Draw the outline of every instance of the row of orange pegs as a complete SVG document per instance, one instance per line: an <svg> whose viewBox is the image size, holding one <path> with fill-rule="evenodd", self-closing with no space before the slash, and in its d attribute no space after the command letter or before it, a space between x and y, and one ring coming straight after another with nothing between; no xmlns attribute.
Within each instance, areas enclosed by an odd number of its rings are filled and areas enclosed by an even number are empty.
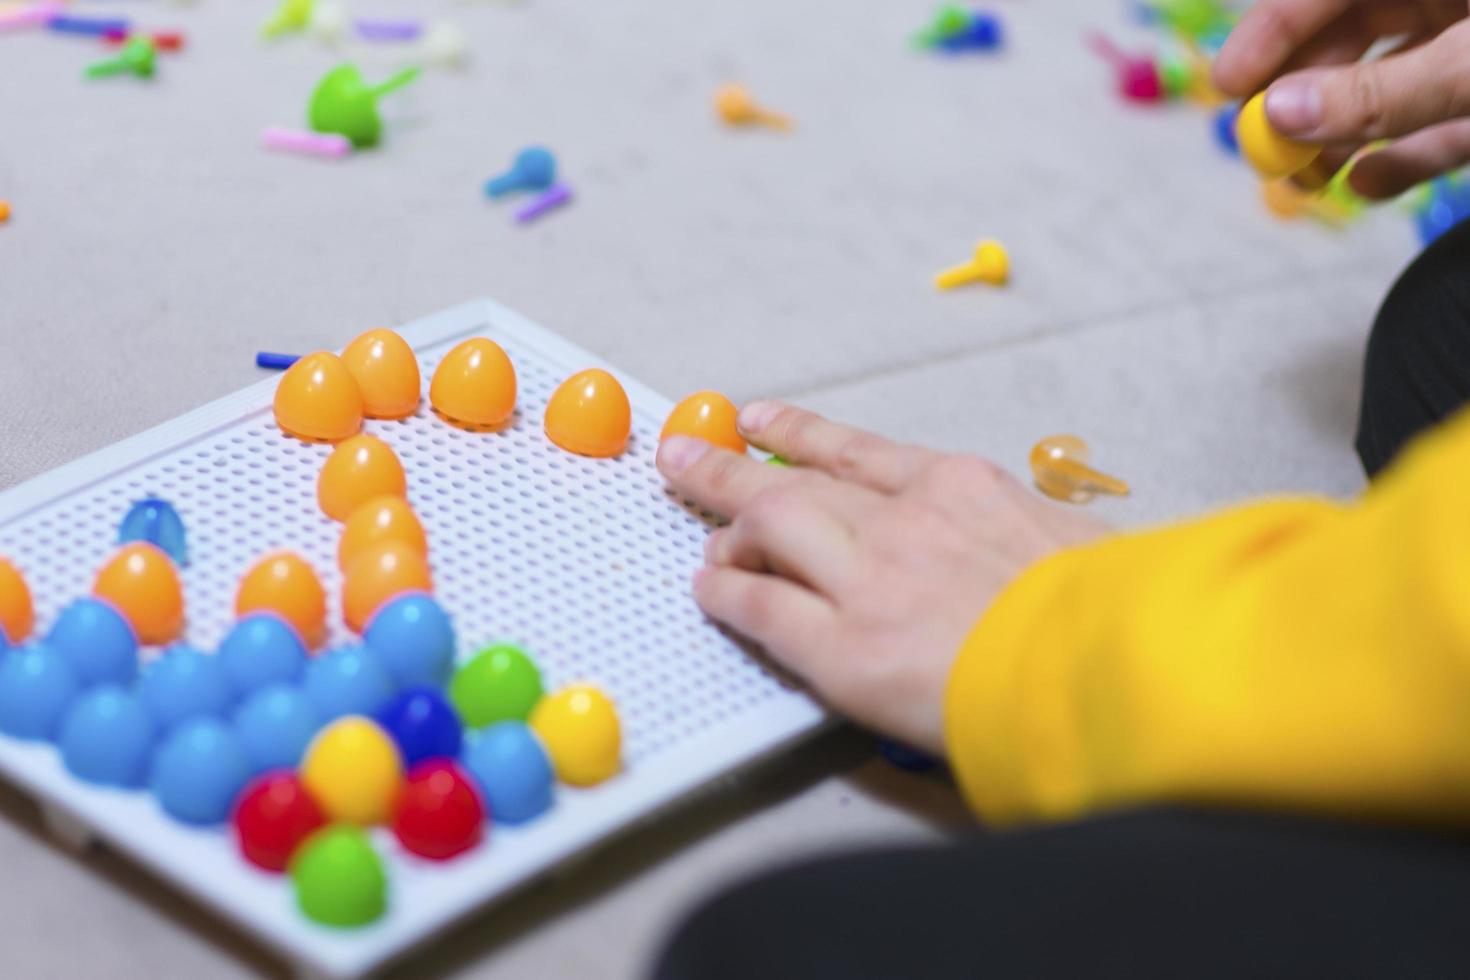
<svg viewBox="0 0 1470 980"><path fill-rule="evenodd" d="M340 355L320 351L301 358L286 371L277 387L274 403L275 420L285 433L310 441L340 442L359 433L364 418L401 419L415 413L420 403L421 377L415 352L399 335L388 329L374 329L358 337ZM495 429L507 423L514 413L518 394L515 368L506 352L489 338L473 337L458 344L439 363L430 382L430 401L435 413L451 424L472 429ZM570 452L591 457L612 457L623 452L631 427L631 406L622 385L604 369L589 369L567 378L548 401L544 429L553 443Z"/></svg>

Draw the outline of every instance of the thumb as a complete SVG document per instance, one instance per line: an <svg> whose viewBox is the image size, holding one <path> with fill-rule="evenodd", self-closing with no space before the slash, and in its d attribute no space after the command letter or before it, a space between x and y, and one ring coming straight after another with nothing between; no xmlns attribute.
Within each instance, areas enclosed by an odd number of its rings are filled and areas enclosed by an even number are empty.
<svg viewBox="0 0 1470 980"><path fill-rule="evenodd" d="M1370 141L1399 136L1470 112L1470 24L1464 21L1423 45L1373 61L1338 67L1313 68L1286 75L1268 87L1264 108L1271 123L1284 135L1310 142Z"/></svg>

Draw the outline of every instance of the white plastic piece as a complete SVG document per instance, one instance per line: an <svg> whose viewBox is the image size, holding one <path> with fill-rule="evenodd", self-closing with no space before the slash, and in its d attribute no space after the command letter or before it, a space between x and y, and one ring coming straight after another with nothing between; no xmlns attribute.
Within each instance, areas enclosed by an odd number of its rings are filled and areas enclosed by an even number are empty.
<svg viewBox="0 0 1470 980"><path fill-rule="evenodd" d="M93 787L68 775L53 747L0 737L0 774L44 802L52 803L120 850L323 978L354 977L375 969L475 909L736 768L817 730L827 719L810 699L790 689L700 614L687 590L709 528L668 494L652 463L659 432L671 404L627 375L493 302L476 301L403 327L399 332L418 350L425 390L439 357L467 336L486 335L503 345L518 369L520 397L514 422L502 433L468 432L449 426L425 406L402 422L369 421L366 429L391 444L407 469L410 500L427 528L437 596L453 617L463 657L495 639L520 642L534 655L552 688L580 679L597 683L617 702L625 734L623 774L593 789L558 788L554 809L525 827L495 827L484 846L456 861L433 865L405 857L385 830L376 835L391 881L391 907L381 922L353 931L318 927L299 914L286 879L254 870L240 858L226 828L196 829L168 820L148 793ZM338 616L337 526L315 506L315 481L330 446L303 444L278 432L270 409L279 375L0 494L0 551L27 572L43 633L65 603L88 592L96 567L115 546L117 524L132 501L153 494L176 506L188 531L192 565L183 570L189 643L212 650L230 624L237 578L266 550L290 547L317 568L332 599L332 644L351 639ZM552 446L541 430L545 403L559 381L586 367L607 367L623 381L634 410L633 436L623 457L607 460L581 459Z"/></svg>

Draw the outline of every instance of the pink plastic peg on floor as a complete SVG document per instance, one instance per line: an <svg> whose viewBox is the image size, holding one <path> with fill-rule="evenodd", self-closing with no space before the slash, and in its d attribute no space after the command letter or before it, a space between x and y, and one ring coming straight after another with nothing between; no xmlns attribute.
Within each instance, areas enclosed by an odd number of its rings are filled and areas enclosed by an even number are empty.
<svg viewBox="0 0 1470 980"><path fill-rule="evenodd" d="M352 142L345 137L337 134L325 134L270 126L262 132L262 143L267 149L331 158L341 158L352 152Z"/></svg>
<svg viewBox="0 0 1470 980"><path fill-rule="evenodd" d="M1106 36L1096 31L1088 33L1087 42L1090 47L1114 67L1118 91L1125 99L1138 102L1155 102L1163 100L1166 94L1162 78L1154 61L1146 57L1135 57L1123 51Z"/></svg>
<svg viewBox="0 0 1470 980"><path fill-rule="evenodd" d="M17 9L0 12L0 32L16 29L45 26L52 18L63 12L63 5L58 2L39 2Z"/></svg>

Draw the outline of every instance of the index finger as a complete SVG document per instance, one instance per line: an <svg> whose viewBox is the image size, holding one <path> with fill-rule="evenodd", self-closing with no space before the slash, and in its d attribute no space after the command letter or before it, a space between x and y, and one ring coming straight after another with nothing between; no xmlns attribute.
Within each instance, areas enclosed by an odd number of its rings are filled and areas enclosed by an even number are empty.
<svg viewBox="0 0 1470 980"><path fill-rule="evenodd" d="M1231 32L1213 67L1215 85L1226 95L1244 97L1264 88L1305 44L1353 5L1354 0L1262 0L1247 11Z"/></svg>
<svg viewBox="0 0 1470 980"><path fill-rule="evenodd" d="M760 493L800 480L813 478L812 474L784 467L773 466L710 444L700 439L684 436L670 436L661 442L656 459L657 467L674 490L699 505L729 518L737 517Z"/></svg>

